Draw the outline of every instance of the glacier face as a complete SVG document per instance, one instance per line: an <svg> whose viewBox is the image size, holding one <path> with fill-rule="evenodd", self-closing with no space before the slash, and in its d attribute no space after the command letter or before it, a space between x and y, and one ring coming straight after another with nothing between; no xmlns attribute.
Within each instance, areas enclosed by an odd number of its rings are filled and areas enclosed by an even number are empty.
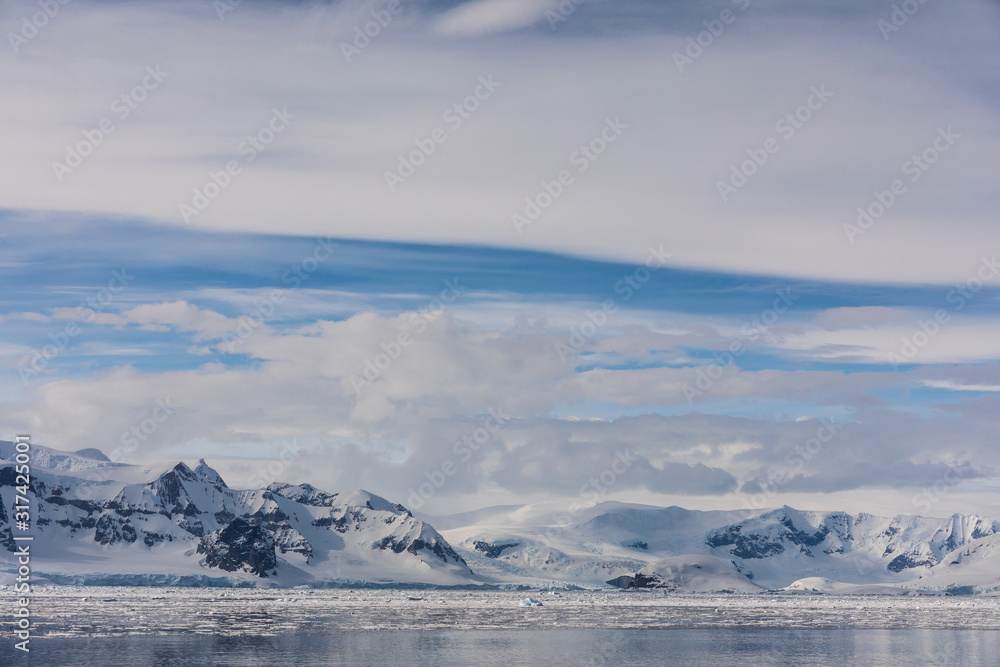
<svg viewBox="0 0 1000 667"><path fill-rule="evenodd" d="M605 502L580 511L572 517L539 505L492 508L446 517L416 517L405 507L365 491L330 493L306 484L273 483L262 489L232 489L203 459L194 469L181 462L140 480L137 467L109 462L97 449L68 453L38 446L29 493L32 506L36 574L53 582L186 582L195 585L298 585L357 584L501 585L654 588L685 592L729 590L747 592L795 586L791 590L811 590L838 584L988 591L1000 590L1000 523L974 514L939 519L908 515L887 517L839 512L806 512L787 507L757 511L700 511ZM13 463L0 459L0 584L14 572L11 514L15 480ZM0 442L0 455L12 456L12 449Z"/></svg>

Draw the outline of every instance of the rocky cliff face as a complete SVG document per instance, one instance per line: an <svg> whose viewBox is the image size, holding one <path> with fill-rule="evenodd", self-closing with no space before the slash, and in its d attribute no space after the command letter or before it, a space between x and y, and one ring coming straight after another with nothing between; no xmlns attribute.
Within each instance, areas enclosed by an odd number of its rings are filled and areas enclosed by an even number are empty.
<svg viewBox="0 0 1000 667"><path fill-rule="evenodd" d="M96 582L113 575L117 581L168 580L289 585L324 583L418 583L452 585L491 583L595 585L686 590L705 585L710 590L778 588L812 576L841 582L918 585L944 590L958 586L1000 591L1000 523L972 514L939 519L905 515L886 517L838 512L806 512L787 507L767 511L710 512L606 503L584 510L576 523L548 523L549 514L519 507L473 513L470 525L447 518L451 542L405 507L364 491L330 493L306 484L274 483L263 489L233 489L203 460L194 469L182 463L135 483L138 474L89 450L67 453L41 448L38 460L55 468L36 467L27 489L32 515L39 574L74 583ZM0 458L0 580L16 570L12 527L16 475L11 461ZM0 456L14 454L0 442Z"/></svg>
<svg viewBox="0 0 1000 667"><path fill-rule="evenodd" d="M314 581L382 581L442 583L454 584L473 581L473 573L442 536L403 507L363 491L341 494L323 492L309 485L272 484L266 489L234 490L203 460L193 469L181 462L147 483L133 484L118 482L88 474L101 465L101 457L90 463L77 461L86 451L72 455L71 462L89 473L80 477L36 471L29 490L36 539L54 544L64 554L70 545L81 557L58 567L67 573L88 573L88 567L108 573L168 571L179 575L215 573L299 583ZM13 466L0 461L0 549L14 550L9 514L4 509L13 503L15 477ZM66 467L68 458L50 454L48 458Z"/></svg>
<svg viewBox="0 0 1000 667"><path fill-rule="evenodd" d="M197 546L197 554L205 554L205 562L208 567L216 567L228 572L243 571L262 577L277 574L277 563L273 534L257 523L253 523L243 518L235 518L226 527L203 536Z"/></svg>
<svg viewBox="0 0 1000 667"><path fill-rule="evenodd" d="M796 554L811 559L848 554L862 554L879 562L879 566L891 573L899 573L909 569L933 567L943 561L946 555L979 539L994 535L998 527L997 523L975 515L955 515L945 520L913 516L899 516L887 519L865 514L853 516L843 513L814 513L802 512L786 507L711 531L706 535L705 544L717 555L729 555L746 562L747 567L753 568L752 562L782 555Z"/></svg>
<svg viewBox="0 0 1000 667"><path fill-rule="evenodd" d="M806 512L789 507L757 511L696 511L675 507L663 508L631 506L610 502L603 507L589 508L577 524L552 526L529 507L489 515L491 523L482 526L449 524L447 535L477 571L498 578L520 581L608 584L626 588L657 588L691 590L690 586L676 581L701 581L712 590L746 587L781 588L803 578L818 577L849 583L910 585L944 590L956 586L978 586L980 590L1000 589L1000 560L990 562L988 554L1000 553L999 523L976 515L955 515L946 519L904 515L887 517L839 512ZM706 577L705 563L722 564L715 585ZM673 558L687 558L691 568L682 571L662 563ZM728 585L723 582L722 572L736 576ZM645 570L646 565L661 563L659 569Z"/></svg>

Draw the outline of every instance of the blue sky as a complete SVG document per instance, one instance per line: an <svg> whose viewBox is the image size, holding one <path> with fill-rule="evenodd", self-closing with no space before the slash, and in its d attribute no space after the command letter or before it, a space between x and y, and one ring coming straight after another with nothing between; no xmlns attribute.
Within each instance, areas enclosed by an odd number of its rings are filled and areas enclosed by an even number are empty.
<svg viewBox="0 0 1000 667"><path fill-rule="evenodd" d="M452 246L378 242L322 237L336 250L311 272L295 271L316 246L317 238L196 230L129 221L110 222L98 219L72 222L54 217L43 226L26 224L15 212L3 214L4 244L16 261L2 269L5 284L18 286L1 297L8 342L41 349L52 330L51 322L17 316L29 311L44 315L60 308L75 308L100 292L119 271L129 284L99 311L117 313L140 304L180 300L234 319L245 314L245 300L274 288L283 291L294 306L281 308L268 323L282 329L300 327L319 318L339 322L367 309L390 316L426 307L450 280L465 289L450 311L467 312L474 319L492 309L505 313L485 326L502 330L514 325L510 304L523 304L533 316L544 321L550 310L563 311L567 303L595 307L612 298L635 317L653 319L659 313L726 319L741 317L758 336L770 329L760 318L781 292L789 294L793 306L780 319L785 322L809 322L827 310L875 307L920 313L941 308L952 310L958 285L873 285L659 268L634 291L622 279L633 274L637 266L562 255L477 246ZM105 370L124 363L141 368L196 367L204 360L185 353L190 342L167 333L114 327L106 332L83 330L75 340L82 349L61 354L51 366L68 371L86 362L92 370ZM790 358L765 347L740 353L739 366L745 369L818 369L841 372L894 370L890 359L876 357L861 365L837 358ZM989 283L964 301L962 316L987 318L996 315L999 290ZM717 347L683 346L688 359L675 365L690 366L713 362ZM584 354L579 368L636 367L588 359ZM157 354L110 354L109 349L143 349L156 346ZM224 364L242 364L241 354L218 357ZM89 356L82 350L99 341L106 349Z"/></svg>
<svg viewBox="0 0 1000 667"><path fill-rule="evenodd" d="M788 466L784 459L826 419L842 424L853 440L837 444L872 466L869 473L851 476L827 459L810 472L817 490L858 492L898 466L901 455L926 459L889 484L894 489L932 483L947 467L977 461L974 480L987 480L998 372L995 347L986 346L971 360L964 341L996 323L998 289L987 282L954 311L955 285L882 285L719 273L661 266L642 274L640 265L485 246L429 245L199 230L125 220L51 218L41 227L9 211L3 215L4 244L13 259L2 268L5 285L17 286L0 297L5 364L9 374L2 405L15 418L33 420L54 446L117 449L124 460L139 462L167 457L220 457L236 480L291 437L311 454L285 473L332 487L359 479L391 497L394 487L416 488L436 460L455 455L451 444L490 407L512 415L511 442L544 440L553 466L572 464L580 454L566 449L572 442L586 442L581 472L599 464L602 451L628 445L646 450L646 469L621 493L640 499L675 498L679 489L688 503L727 502L759 477ZM514 461L477 462L453 491L490 499L544 496L551 490L524 486L523 478L539 457L505 442L495 444ZM122 438L160 398L178 405L178 415L149 435L141 450L122 449ZM911 362L892 367L897 332L910 338L942 308L950 319ZM352 384L403 331L413 340L370 384ZM680 482L690 466L710 468L703 489ZM591 317L610 301L614 308L599 327L585 328ZM239 325L256 312L265 316L244 340ZM968 435L961 447L940 443L942 431ZM918 440L871 449L905 431ZM221 391L186 402L208 380ZM293 397L284 392L297 384L312 388ZM320 247L330 250L327 259L310 263ZM670 435L665 443L646 440L657 431ZM422 312L428 320L425 329L411 323ZM359 468L346 472L338 463L346 458Z"/></svg>
<svg viewBox="0 0 1000 667"><path fill-rule="evenodd" d="M369 27L389 3L244 3L218 17L210 3L80 2L65 5L35 37L12 43L0 81L15 103L3 110L0 215L0 359L9 379L0 390L0 413L10 432L27 430L57 448L97 447L128 462L207 458L236 486L270 465L273 476L333 490L361 486L399 501L413 495L496 410L504 423L446 485L425 495L429 510L576 496L581 484L628 449L638 461L608 492L609 498L697 507L771 505L912 512L915 493L963 471L932 511L998 509L997 398L1000 391L1000 280L996 228L998 11L990 2L928 3L890 32L892 3L584 2L569 14L547 0L403 3L382 28ZM15 34L36 5L10 2L0 20ZM158 400L177 406L163 424L148 421ZM141 447L125 446L139 428Z"/></svg>

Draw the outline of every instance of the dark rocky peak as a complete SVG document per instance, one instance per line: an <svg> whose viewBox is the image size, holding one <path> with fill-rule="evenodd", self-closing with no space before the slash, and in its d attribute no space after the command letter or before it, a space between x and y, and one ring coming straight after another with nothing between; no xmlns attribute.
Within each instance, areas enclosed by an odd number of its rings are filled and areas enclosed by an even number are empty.
<svg viewBox="0 0 1000 667"><path fill-rule="evenodd" d="M198 466L193 470L183 462L179 462L171 469L147 485L166 508L177 507L183 508L187 503L181 501L187 494L184 487L184 483L191 483L199 485L209 484L219 489L228 488L222 477L201 458Z"/></svg>
<svg viewBox="0 0 1000 667"><path fill-rule="evenodd" d="M339 494L335 493L331 494L320 490L307 483L296 485L284 483L273 483L266 488L273 494L305 505L320 507L333 507L336 503Z"/></svg>
<svg viewBox="0 0 1000 667"><path fill-rule="evenodd" d="M182 481L193 482L200 479L185 463L181 462L147 485L165 507L176 506L184 491Z"/></svg>
<svg viewBox="0 0 1000 667"><path fill-rule="evenodd" d="M271 533L258 524L241 518L236 518L227 526L202 537L197 548L197 554L205 554L205 564L209 567L217 567L227 572L245 571L263 578L276 574L277 562L274 539Z"/></svg>
<svg viewBox="0 0 1000 667"><path fill-rule="evenodd" d="M194 481L197 477L192 469L183 462L178 462L170 472L175 473L180 478L187 481Z"/></svg>
<svg viewBox="0 0 1000 667"><path fill-rule="evenodd" d="M214 469L207 465L204 459L200 459L198 465L193 472L197 476L210 482L222 488L228 488L220 474Z"/></svg>

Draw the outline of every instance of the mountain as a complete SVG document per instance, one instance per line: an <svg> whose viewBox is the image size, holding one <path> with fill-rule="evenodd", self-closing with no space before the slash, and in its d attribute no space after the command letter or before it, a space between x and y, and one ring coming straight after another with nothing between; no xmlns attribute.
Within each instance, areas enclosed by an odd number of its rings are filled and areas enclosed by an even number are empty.
<svg viewBox="0 0 1000 667"><path fill-rule="evenodd" d="M915 590L907 588L881 584L854 584L839 582L821 577L807 577L796 581L782 590L791 592L812 593L824 593L842 595L900 595L913 594Z"/></svg>
<svg viewBox="0 0 1000 667"><path fill-rule="evenodd" d="M688 555L668 558L651 562L642 568L633 576L622 576L613 581L613 585L626 589L657 589L672 592L689 592L722 591L745 593L754 593L763 591L764 589L733 568L732 564L721 559Z"/></svg>
<svg viewBox="0 0 1000 667"><path fill-rule="evenodd" d="M554 504L494 507L442 517L416 516L405 507L362 490L333 494L306 484L273 483L263 489L233 489L202 459L194 469L183 463L146 467L112 463L96 449L68 453L33 445L29 500L33 513L33 565L36 577L55 583L164 583L202 585L298 585L379 584L573 586L676 591L909 592L917 590L962 593L1000 591L1000 523L973 513L942 518L800 511L790 507L748 511L701 511L609 502L568 510ZM11 443L0 443L0 581L10 583L16 570L11 511L17 484Z"/></svg>
<svg viewBox="0 0 1000 667"><path fill-rule="evenodd" d="M50 471L58 471L70 473L122 467L122 464L116 464L110 461L100 450L91 448L77 451L72 453L64 452L40 445L31 445L31 464L33 468L38 468ZM16 453L14 443L10 441L0 441L0 461L7 460L13 460Z"/></svg>
<svg viewBox="0 0 1000 667"><path fill-rule="evenodd" d="M730 576L734 573L759 590L786 588L801 579L816 577L861 587L881 585L928 590L1000 591L1000 523L977 515L957 515L944 519L905 515L886 517L838 512L806 512L787 507L756 511L696 511L675 507L663 508L607 502L579 511L570 517L554 509L530 506L479 510L466 525L442 516L443 534L477 572L493 578L533 585L614 585L626 588L657 587L678 590L746 590L745 586L734 586ZM717 569L718 562L729 569L724 573Z"/></svg>
<svg viewBox="0 0 1000 667"><path fill-rule="evenodd" d="M146 483L121 482L93 473L96 467L46 453L32 460L55 464L56 470L34 467L27 495L33 512L32 531L35 575L56 583L140 583L153 582L286 585L360 582L459 585L481 583L465 562L432 526L418 519L404 507L364 491L341 494L323 492L309 485L272 484L265 489L239 490L229 488L220 475L203 460L193 469L181 462ZM14 505L16 474L11 461L0 463L0 547L14 551L9 509ZM9 554L2 570L11 573L16 569ZM61 472L73 466L74 475Z"/></svg>

